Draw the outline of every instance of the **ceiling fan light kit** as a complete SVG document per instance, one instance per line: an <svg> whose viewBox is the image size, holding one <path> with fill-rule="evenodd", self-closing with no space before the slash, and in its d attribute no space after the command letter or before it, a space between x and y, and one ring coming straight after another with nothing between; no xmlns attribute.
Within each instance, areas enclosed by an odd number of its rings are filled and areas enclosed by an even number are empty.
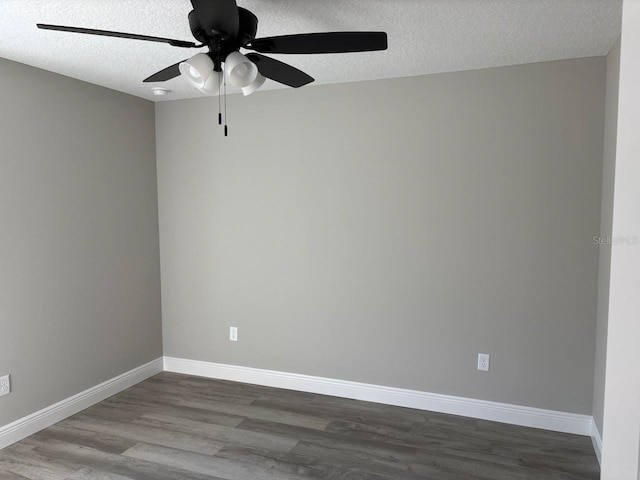
<svg viewBox="0 0 640 480"><path fill-rule="evenodd" d="M219 95L221 86L220 78L223 70L230 84L242 90L244 96L248 96L256 91L265 83L266 79L259 71L257 66L246 57L238 52L232 52L227 57L219 72L215 71L214 63L208 54L200 53L178 65L180 73L189 84L208 95Z"/></svg>
<svg viewBox="0 0 640 480"><path fill-rule="evenodd" d="M378 51L387 49L387 35L383 32L337 32L298 34L260 38L256 38L258 19L252 12L237 6L236 0L191 0L193 9L188 15L189 26L194 37L199 43L173 39L112 31L44 24L36 24L41 29L104 36L163 43L179 48L208 48L208 53L199 53L188 59L167 67L145 79L144 82L165 82L181 75L191 85L210 96L220 92L220 79L224 64L224 74L231 85L241 89L245 96L257 91L264 83L266 78L297 89L312 82L314 78L292 66L261 53L287 54L326 54L352 52ZM254 51L245 56L240 52L240 48Z"/></svg>

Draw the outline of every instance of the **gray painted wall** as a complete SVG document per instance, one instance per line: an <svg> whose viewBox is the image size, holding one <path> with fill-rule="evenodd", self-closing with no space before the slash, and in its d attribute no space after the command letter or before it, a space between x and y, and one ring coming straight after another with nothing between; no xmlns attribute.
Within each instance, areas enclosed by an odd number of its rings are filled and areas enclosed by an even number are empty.
<svg viewBox="0 0 640 480"><path fill-rule="evenodd" d="M23 65L0 59L0 338L0 375L11 374L13 393L0 398L0 425L6 424L161 356L162 352L154 124L154 106L150 102Z"/></svg>
<svg viewBox="0 0 640 480"><path fill-rule="evenodd" d="M602 187L601 216L600 237L605 238L612 238L613 205L617 126L620 54L620 40L618 40L607 57L604 155ZM604 399L609 298L611 255L611 246L605 243L600 247L598 285L596 348L593 411L594 420L601 435L603 431Z"/></svg>
<svg viewBox="0 0 640 480"><path fill-rule="evenodd" d="M229 98L230 137L225 140L217 123L217 98L156 104L156 120L164 344L165 355L380 384L586 414L592 413L598 253L591 238L599 233L606 60L602 57L450 74L268 92ZM490 373L476 370L477 352L492 354ZM239 343L228 342L228 326L239 327Z"/></svg>

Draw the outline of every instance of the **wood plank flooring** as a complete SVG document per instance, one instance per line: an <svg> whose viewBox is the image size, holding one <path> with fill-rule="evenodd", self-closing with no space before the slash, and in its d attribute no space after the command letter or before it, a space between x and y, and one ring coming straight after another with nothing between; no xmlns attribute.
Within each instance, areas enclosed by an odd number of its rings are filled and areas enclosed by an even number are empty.
<svg viewBox="0 0 640 480"><path fill-rule="evenodd" d="M0 451L0 480L283 480L306 479L355 480L405 480L422 479L455 480L479 479L494 480L586 480L599 478L599 467L589 438L460 417L311 394L175 374L164 372L24 440Z"/></svg>

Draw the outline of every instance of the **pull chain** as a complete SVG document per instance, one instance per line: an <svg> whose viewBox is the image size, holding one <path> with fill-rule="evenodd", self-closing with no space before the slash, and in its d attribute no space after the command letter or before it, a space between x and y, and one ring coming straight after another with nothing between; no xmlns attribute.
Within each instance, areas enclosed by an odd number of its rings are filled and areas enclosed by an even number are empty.
<svg viewBox="0 0 640 480"><path fill-rule="evenodd" d="M219 76L218 88L219 88L218 96L219 112L218 117L219 125L222 125L222 118L221 101L222 87L221 82L221 78L222 72L215 72L217 73L215 74Z"/></svg>
<svg viewBox="0 0 640 480"><path fill-rule="evenodd" d="M227 115L228 117L227 108L227 88L226 75L224 75L224 119L225 117L224 133L226 138L228 136Z"/></svg>

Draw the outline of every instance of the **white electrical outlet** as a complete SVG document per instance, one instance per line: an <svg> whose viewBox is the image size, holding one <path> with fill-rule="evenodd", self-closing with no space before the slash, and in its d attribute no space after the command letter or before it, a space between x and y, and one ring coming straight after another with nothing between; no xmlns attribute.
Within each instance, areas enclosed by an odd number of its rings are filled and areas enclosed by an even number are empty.
<svg viewBox="0 0 640 480"><path fill-rule="evenodd" d="M490 363L490 356L489 354L485 354L479 353L478 356L478 360L477 369L481 371L489 371Z"/></svg>
<svg viewBox="0 0 640 480"><path fill-rule="evenodd" d="M229 336L229 340L232 341L237 342L238 340L238 331L237 327L230 327Z"/></svg>
<svg viewBox="0 0 640 480"><path fill-rule="evenodd" d="M11 376L7 375L6 376L0 377L0 396L6 395L10 393L11 392L10 383L10 377Z"/></svg>

